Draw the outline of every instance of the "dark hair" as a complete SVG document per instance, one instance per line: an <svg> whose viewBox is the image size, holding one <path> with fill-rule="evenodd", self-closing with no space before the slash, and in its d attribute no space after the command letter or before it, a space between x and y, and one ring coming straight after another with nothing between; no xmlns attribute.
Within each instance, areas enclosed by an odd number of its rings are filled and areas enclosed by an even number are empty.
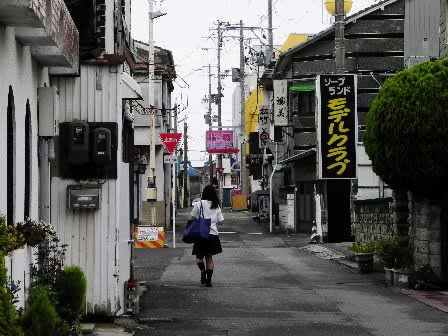
<svg viewBox="0 0 448 336"><path fill-rule="evenodd" d="M215 209L218 208L220 202L219 201L216 190L213 186L209 185L208 185L203 189L202 196L201 200L206 200L211 201L211 209Z"/></svg>

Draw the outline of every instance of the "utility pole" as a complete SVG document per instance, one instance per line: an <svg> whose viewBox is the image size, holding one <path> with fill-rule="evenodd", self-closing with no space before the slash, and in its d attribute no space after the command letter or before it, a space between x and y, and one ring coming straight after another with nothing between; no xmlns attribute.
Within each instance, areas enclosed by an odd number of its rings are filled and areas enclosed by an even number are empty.
<svg viewBox="0 0 448 336"><path fill-rule="evenodd" d="M222 130L222 95L221 72L221 51L223 40L221 26L223 22L222 22L218 20L218 26L217 30L218 36L217 62L217 81L218 85L217 89L218 101L218 130ZM221 168L222 166L222 154L218 154L218 167Z"/></svg>
<svg viewBox="0 0 448 336"><path fill-rule="evenodd" d="M211 99L212 95L212 87L211 80L212 76L211 71L211 66L209 63L208 68L209 90L208 99L208 119L209 131L211 131L212 125L212 103ZM209 180L210 184L213 176L213 163L212 154L209 154L209 176L210 176Z"/></svg>
<svg viewBox="0 0 448 336"><path fill-rule="evenodd" d="M244 37L243 22L244 21L240 20L240 78L241 114L241 132L244 139L245 135L245 126L246 122L245 117L245 67L244 44ZM243 144L241 152L241 166L240 166L242 194L248 197L249 195L249 184L246 165L246 159L244 141L242 141Z"/></svg>
<svg viewBox="0 0 448 336"><path fill-rule="evenodd" d="M268 43L266 53L265 65L269 67L270 64L273 58L273 15L272 11L273 7L272 0L268 0Z"/></svg>
<svg viewBox="0 0 448 336"><path fill-rule="evenodd" d="M344 0L336 0L335 29L335 53L336 73L345 73L345 44L344 21Z"/></svg>
<svg viewBox="0 0 448 336"><path fill-rule="evenodd" d="M147 185L147 193L146 198L147 200L156 201L157 197L156 180L156 169L155 138L155 131L156 133L155 124L155 110L151 110L152 105L154 97L154 89L153 85L154 75L154 30L153 11L154 5L153 0L148 0L148 8L149 24L148 31L149 35L148 40L148 108L150 112L151 121L151 130L150 153L149 167L150 169ZM153 212L155 212L153 207Z"/></svg>
<svg viewBox="0 0 448 336"><path fill-rule="evenodd" d="M188 193L188 137L187 133L188 131L188 127L186 122L184 122L184 161L183 166L184 170L183 175L183 195L184 193L183 202L184 208L189 206Z"/></svg>

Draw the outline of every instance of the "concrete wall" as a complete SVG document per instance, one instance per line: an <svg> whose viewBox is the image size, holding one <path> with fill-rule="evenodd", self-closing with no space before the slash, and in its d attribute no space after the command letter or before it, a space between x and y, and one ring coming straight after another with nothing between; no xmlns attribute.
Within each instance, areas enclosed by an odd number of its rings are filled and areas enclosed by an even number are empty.
<svg viewBox="0 0 448 336"><path fill-rule="evenodd" d="M66 208L66 189L68 184L77 184L77 181L62 178L52 175L52 222L56 227L62 241L68 244L67 259L67 264L75 264L81 266L87 277L88 284L86 308L87 313L112 315L120 312L123 304L123 282L129 279L129 247L127 243L130 228L129 215L129 172L128 165L122 162L122 146L121 135L122 129L121 66L106 66L82 65L80 78L56 78L53 83L58 87L60 100L60 122L69 122L77 119L92 122L116 122L118 126L118 150L117 154L118 162L118 178L106 180L102 186L102 195L100 209L93 211L73 211Z"/></svg>
<svg viewBox="0 0 448 336"><path fill-rule="evenodd" d="M354 204L354 216L352 226L352 232L354 233L355 239L358 242L373 240L379 240L390 237L396 234L396 226L394 225L393 198L381 198L379 199L375 199L355 201Z"/></svg>
<svg viewBox="0 0 448 336"><path fill-rule="evenodd" d="M440 8L440 0L406 0L405 7L404 47L405 57L405 62L410 57L420 57L424 56L431 57L439 57L439 44Z"/></svg>
<svg viewBox="0 0 448 336"><path fill-rule="evenodd" d="M418 199L414 198L410 203L411 213L411 233L414 249L414 266L416 270L425 265L430 265L434 272L440 277L442 272L441 239L441 210L440 203L438 202L427 199Z"/></svg>
<svg viewBox="0 0 448 336"><path fill-rule="evenodd" d="M0 132L0 156L6 159L7 143L7 119L8 91L10 85L14 91L16 133L15 164L16 173L15 186L15 222L24 221L24 193L25 187L24 183L25 139L25 110L27 98L30 104L32 124L31 167L31 206L30 213L32 218L38 219L39 194L38 149L37 88L49 83L48 74L48 69L39 65L31 56L30 47L24 47L16 41L15 28L0 26L0 71L1 75L0 86ZM22 289L19 293L19 305L23 306L25 298L25 291L29 285L29 266L31 262L31 249L27 248L13 253L12 258L8 260L7 264L15 281L20 280ZM6 189L7 183L7 160L3 158L0 162L0 185L2 189L0 193L0 212L6 215L7 207Z"/></svg>
<svg viewBox="0 0 448 336"><path fill-rule="evenodd" d="M440 0L440 7L441 5L440 12L440 57L444 57L448 56L448 31L447 27L448 19L448 1L446 0Z"/></svg>

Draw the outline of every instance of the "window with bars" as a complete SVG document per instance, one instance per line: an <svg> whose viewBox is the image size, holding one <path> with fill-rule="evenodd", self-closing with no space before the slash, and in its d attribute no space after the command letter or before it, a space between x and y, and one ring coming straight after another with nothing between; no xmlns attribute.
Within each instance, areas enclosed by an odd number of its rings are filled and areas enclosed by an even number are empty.
<svg viewBox="0 0 448 336"><path fill-rule="evenodd" d="M302 91L300 92L290 92L290 119L294 116L315 116L315 91Z"/></svg>

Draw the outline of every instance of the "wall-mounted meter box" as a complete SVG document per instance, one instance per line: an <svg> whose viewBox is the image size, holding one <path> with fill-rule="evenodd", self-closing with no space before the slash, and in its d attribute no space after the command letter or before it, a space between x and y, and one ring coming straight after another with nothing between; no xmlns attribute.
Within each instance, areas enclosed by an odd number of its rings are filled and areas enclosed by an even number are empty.
<svg viewBox="0 0 448 336"><path fill-rule="evenodd" d="M85 164L89 162L89 140L90 136L88 123L83 121L75 121L70 123L69 128L68 141L67 145L66 150L68 154L68 159L69 163L76 166L80 166Z"/></svg>
<svg viewBox="0 0 448 336"><path fill-rule="evenodd" d="M99 209L101 200L101 185L67 185L67 208L76 210L77 209Z"/></svg>
<svg viewBox="0 0 448 336"><path fill-rule="evenodd" d="M40 137L51 137L58 136L59 132L58 120L59 118L59 96L57 92L57 88L52 86L53 87L42 87L38 88L38 95L39 117L38 132Z"/></svg>
<svg viewBox="0 0 448 336"><path fill-rule="evenodd" d="M111 153L111 142L112 144L111 137L112 137L111 132L108 128L98 127L93 130L92 135L92 162L98 165L103 165L108 163L112 160Z"/></svg>
<svg viewBox="0 0 448 336"><path fill-rule="evenodd" d="M93 179L117 179L117 169L118 129L118 124L111 122L96 122L74 121L72 122L63 122L59 124L60 134L57 142L58 148L57 164L58 170L55 174L63 178L73 178L78 180Z"/></svg>

